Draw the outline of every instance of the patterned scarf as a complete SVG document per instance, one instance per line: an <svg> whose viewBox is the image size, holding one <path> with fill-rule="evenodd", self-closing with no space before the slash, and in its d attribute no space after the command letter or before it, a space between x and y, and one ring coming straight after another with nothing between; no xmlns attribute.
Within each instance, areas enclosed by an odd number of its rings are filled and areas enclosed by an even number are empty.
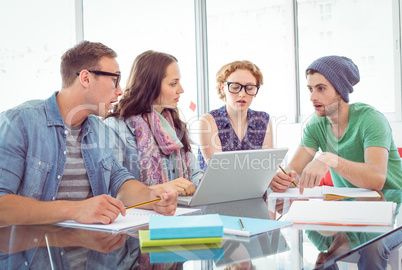
<svg viewBox="0 0 402 270"><path fill-rule="evenodd" d="M133 116L127 119L126 123L132 127L135 132L138 152L140 176L140 181L149 186L163 183L169 181L167 174L169 170L162 161L163 156L167 157L172 154L176 157L176 164L174 164L178 177L182 177L191 181L191 163L190 154L185 152L182 144L178 138L175 130L172 116L170 110L163 110L161 115L154 110L150 113L144 114L143 116L139 115Z"/></svg>

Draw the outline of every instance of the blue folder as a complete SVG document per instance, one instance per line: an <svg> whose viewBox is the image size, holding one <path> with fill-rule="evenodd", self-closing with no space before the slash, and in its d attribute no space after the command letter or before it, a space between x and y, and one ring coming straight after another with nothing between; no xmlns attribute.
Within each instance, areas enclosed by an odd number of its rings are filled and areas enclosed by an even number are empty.
<svg viewBox="0 0 402 270"><path fill-rule="evenodd" d="M262 233L272 230L291 225L293 223L286 221L281 221L265 219L239 217L220 215L220 217L223 223L224 229L224 234L233 234L243 236L251 236ZM241 218L245 230L242 230L239 220Z"/></svg>

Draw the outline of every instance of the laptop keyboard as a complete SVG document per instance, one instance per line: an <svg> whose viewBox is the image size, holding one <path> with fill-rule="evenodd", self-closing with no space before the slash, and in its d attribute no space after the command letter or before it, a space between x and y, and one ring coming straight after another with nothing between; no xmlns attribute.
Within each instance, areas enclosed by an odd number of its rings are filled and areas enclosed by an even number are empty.
<svg viewBox="0 0 402 270"><path fill-rule="evenodd" d="M192 198L192 196L178 196L178 201L183 202L187 202L187 204L189 204Z"/></svg>

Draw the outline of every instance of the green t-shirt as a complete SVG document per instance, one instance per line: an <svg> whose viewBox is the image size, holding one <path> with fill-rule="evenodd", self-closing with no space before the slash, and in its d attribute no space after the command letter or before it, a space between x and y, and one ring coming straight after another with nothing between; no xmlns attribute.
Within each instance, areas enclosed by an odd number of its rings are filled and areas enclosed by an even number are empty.
<svg viewBox="0 0 402 270"><path fill-rule="evenodd" d="M340 139L336 138L331 129L331 125L327 117L318 117L315 115L309 120L304 129L302 141L300 145L313 148L319 150L336 154L343 158L351 161L364 163L364 150L368 147L385 147L389 152L386 181L384 185L384 189L402 189L402 163L396 147L393 140L391 127L384 115L371 106L363 103L354 103L349 106L349 118L348 125L344 134ZM339 175L331 168L331 175L334 186L343 187L356 187Z"/></svg>

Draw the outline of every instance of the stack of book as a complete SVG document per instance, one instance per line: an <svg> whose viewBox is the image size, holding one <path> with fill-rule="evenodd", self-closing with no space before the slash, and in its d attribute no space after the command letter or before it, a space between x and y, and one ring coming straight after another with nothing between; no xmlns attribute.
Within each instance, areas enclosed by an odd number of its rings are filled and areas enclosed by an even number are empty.
<svg viewBox="0 0 402 270"><path fill-rule="evenodd" d="M222 240L223 236L223 223L218 214L212 214L210 215L180 216L151 216L149 222L149 230L139 230L139 236L141 252L145 253L149 253L151 263L164 262L183 262L189 260L215 260L223 256Z"/></svg>
<svg viewBox="0 0 402 270"><path fill-rule="evenodd" d="M149 220L149 230L140 230L139 232L140 248L162 246L183 245L206 244L221 244L223 235L223 224L221 218L216 214L211 214L209 215L179 216L151 216Z"/></svg>
<svg viewBox="0 0 402 270"><path fill-rule="evenodd" d="M229 252L233 249L224 250L223 246L230 243L233 234L239 236L235 241L243 241L255 235L265 233L276 230L275 234L279 234L279 229L285 226L290 226L291 222L252 218L227 216L215 214L209 214L205 215L179 216L151 216L149 222L149 230L139 230L139 236L141 252L145 253L149 253L151 263L166 262L184 262L190 260L223 260L225 257L225 252ZM223 237L226 238L222 243ZM267 237L272 239L272 236Z"/></svg>
<svg viewBox="0 0 402 270"><path fill-rule="evenodd" d="M224 250L221 243L214 243L212 244L179 245L165 246L161 246L147 247L141 248L141 253L149 253L150 263L183 262L190 260L218 260L224 256Z"/></svg>

